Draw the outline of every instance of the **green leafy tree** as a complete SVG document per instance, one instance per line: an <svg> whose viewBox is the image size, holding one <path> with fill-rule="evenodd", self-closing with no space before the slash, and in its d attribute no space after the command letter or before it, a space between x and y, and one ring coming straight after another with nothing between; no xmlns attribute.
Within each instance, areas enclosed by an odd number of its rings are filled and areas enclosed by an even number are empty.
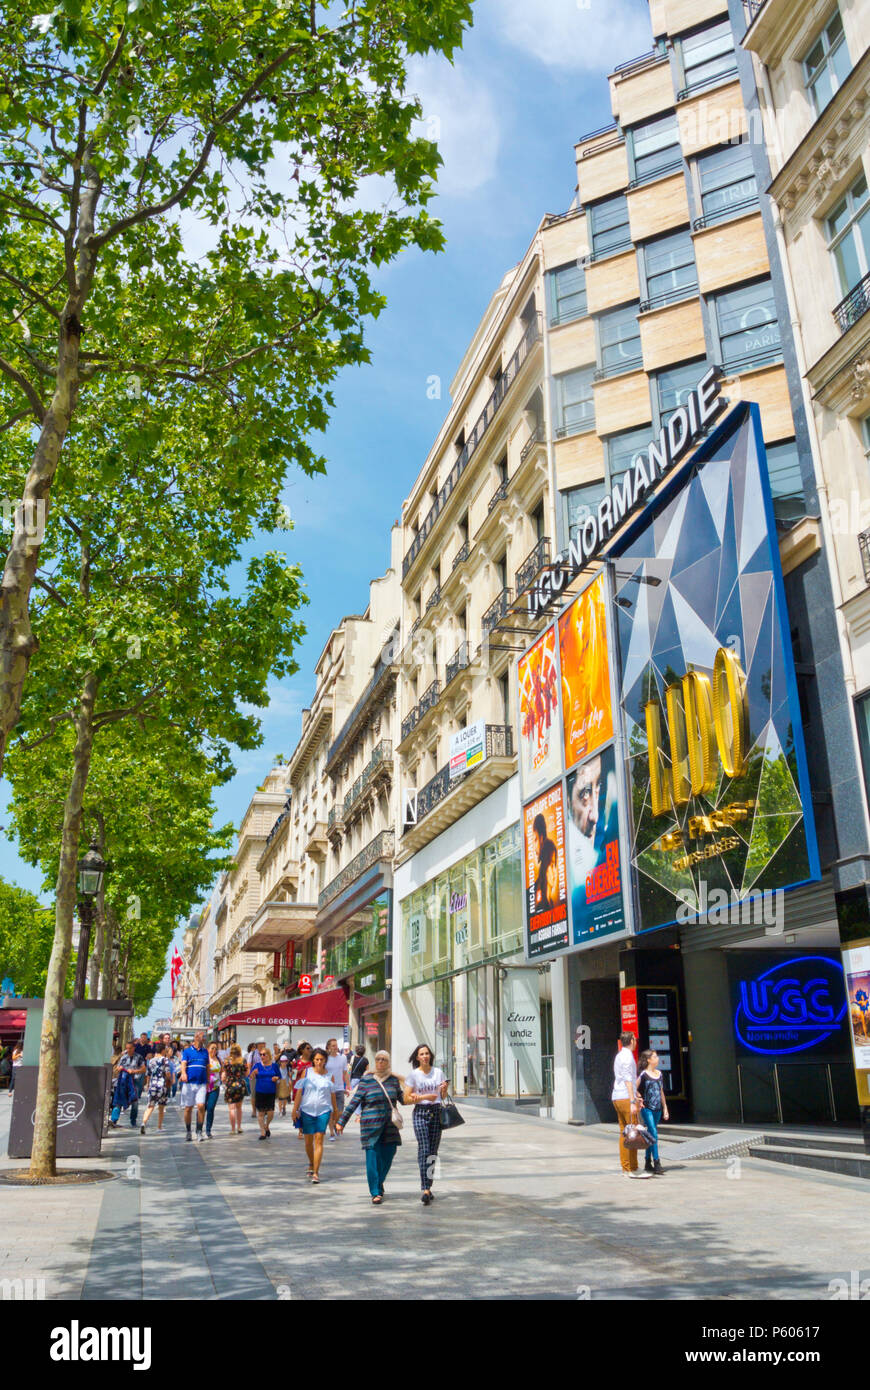
<svg viewBox="0 0 870 1390"><path fill-rule="evenodd" d="M19 995L37 997L43 995L54 932L54 915L52 910L41 905L34 893L0 879L0 978L11 978Z"/></svg>
<svg viewBox="0 0 870 1390"><path fill-rule="evenodd" d="M425 209L439 161L436 147L413 131L420 105L406 90L407 54L454 52L472 15L469 0L350 0L346 6L289 0L63 0L48 14L33 0L19 0L0 15L0 425L27 459L12 496L20 496L0 590L0 770L37 644L48 639L30 610L44 521L62 457L82 426L83 406L98 392L108 413L124 413L130 396L149 408L171 399L209 422L213 453L230 447L280 481L291 460L309 471L323 466L308 437L325 424L334 374L345 364L366 360L363 325L384 303L371 282L371 267L392 260L404 247L439 248L442 234ZM383 208L370 211L358 194L369 176L385 176L392 191ZM238 426L227 433L227 407L238 410ZM93 690L83 697L82 718L95 706Z"/></svg>

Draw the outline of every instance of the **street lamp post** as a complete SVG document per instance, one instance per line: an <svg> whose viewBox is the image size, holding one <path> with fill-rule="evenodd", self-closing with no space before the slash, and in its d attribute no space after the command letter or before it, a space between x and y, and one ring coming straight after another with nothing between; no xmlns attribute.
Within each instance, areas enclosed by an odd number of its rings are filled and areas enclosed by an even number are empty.
<svg viewBox="0 0 870 1390"><path fill-rule="evenodd" d="M73 996L74 1000L82 1000L84 996L91 927L93 922L94 903L102 885L106 864L100 855L96 842L93 839L86 855L78 862L78 913L80 925L80 934L75 981Z"/></svg>

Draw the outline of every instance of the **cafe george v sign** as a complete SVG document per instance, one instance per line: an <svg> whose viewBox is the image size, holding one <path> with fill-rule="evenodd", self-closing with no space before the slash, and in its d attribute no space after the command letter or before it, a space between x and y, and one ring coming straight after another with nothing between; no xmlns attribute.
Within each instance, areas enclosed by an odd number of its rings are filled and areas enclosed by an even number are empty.
<svg viewBox="0 0 870 1390"><path fill-rule="evenodd" d="M808 780L776 533L757 406L737 406L612 551L620 659L620 696L632 817L631 857L636 886L639 931L674 922L681 906L722 889L732 903L819 877L819 872Z"/></svg>

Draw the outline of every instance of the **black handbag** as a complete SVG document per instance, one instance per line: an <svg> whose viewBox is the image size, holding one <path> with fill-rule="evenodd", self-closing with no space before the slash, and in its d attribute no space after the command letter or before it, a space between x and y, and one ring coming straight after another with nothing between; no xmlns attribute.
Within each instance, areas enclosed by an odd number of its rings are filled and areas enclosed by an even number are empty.
<svg viewBox="0 0 870 1390"><path fill-rule="evenodd" d="M456 1105L449 1097L441 1102L440 1113L440 1123L442 1129L448 1129L457 1127L463 1125L465 1122Z"/></svg>

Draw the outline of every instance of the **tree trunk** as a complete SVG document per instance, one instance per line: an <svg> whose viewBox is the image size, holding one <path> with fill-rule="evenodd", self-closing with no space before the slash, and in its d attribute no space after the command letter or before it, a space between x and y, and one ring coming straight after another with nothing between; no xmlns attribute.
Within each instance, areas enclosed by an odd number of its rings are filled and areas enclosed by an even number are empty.
<svg viewBox="0 0 870 1390"><path fill-rule="evenodd" d="M73 772L65 803L60 857L56 890L55 933L46 982L40 1050L39 1070L30 1172L32 1178L45 1179L56 1175L57 1109L59 1086L61 1019L71 948L84 791L87 783L93 745L93 720L98 682L95 675L89 673L83 684L77 717Z"/></svg>

